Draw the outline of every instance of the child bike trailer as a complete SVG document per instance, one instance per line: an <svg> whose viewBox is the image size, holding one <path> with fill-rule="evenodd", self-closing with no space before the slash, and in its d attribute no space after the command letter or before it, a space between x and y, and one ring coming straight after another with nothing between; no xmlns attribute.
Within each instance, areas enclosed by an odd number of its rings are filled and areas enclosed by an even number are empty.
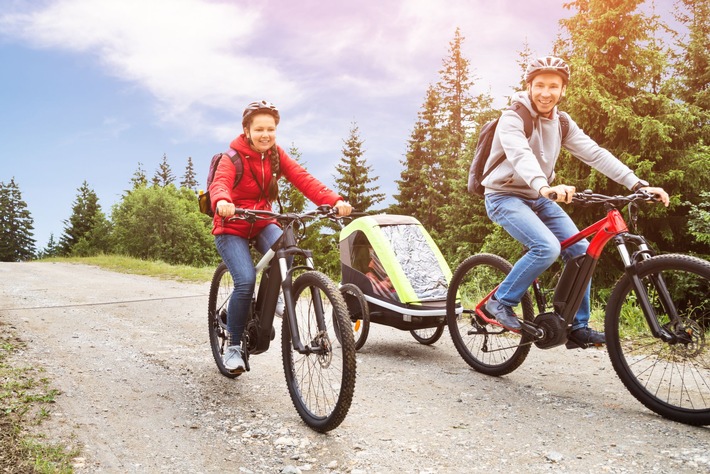
<svg viewBox="0 0 710 474"><path fill-rule="evenodd" d="M368 335L370 322L387 325L402 330L409 330L417 341L423 344L433 344L441 337L446 323L446 300L451 271L438 248L426 230L416 218L409 216L381 214L354 219L340 231L341 289L347 303L355 333L356 349L360 349L364 344Z"/></svg>

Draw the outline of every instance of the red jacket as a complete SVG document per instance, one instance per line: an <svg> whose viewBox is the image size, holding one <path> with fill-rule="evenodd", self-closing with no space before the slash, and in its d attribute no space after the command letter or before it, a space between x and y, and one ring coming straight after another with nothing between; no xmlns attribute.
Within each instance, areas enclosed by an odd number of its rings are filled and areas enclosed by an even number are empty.
<svg viewBox="0 0 710 474"><path fill-rule="evenodd" d="M266 196L266 191L272 177L269 155L271 151L262 154L253 150L249 145L246 137L242 134L229 145L240 153L244 166L243 175L236 188L233 188L236 172L234 164L228 159L220 160L212 183L209 188L213 210L219 200L226 200L239 208L263 210L273 210ZM299 189L306 197L317 205L329 204L333 205L342 198L311 175L282 149L277 147L280 158L281 174ZM274 221L258 220L253 225L243 220L226 221L215 212L212 234L232 234L247 238L255 237L265 226Z"/></svg>

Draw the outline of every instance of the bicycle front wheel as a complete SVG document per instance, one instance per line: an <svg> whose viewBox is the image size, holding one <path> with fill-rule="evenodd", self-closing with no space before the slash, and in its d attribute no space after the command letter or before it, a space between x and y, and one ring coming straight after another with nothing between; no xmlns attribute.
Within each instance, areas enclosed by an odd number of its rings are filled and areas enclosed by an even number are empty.
<svg viewBox="0 0 710 474"><path fill-rule="evenodd" d="M296 410L307 425L319 432L328 432L342 423L350 407L354 392L356 372L355 343L347 306L340 291L326 275L315 271L309 271L300 275L293 284L293 295L295 314L283 318L282 341L283 362L288 389ZM302 353L294 349L289 320L293 320L297 326L299 339L306 350Z"/></svg>
<svg viewBox="0 0 710 474"><path fill-rule="evenodd" d="M707 345L710 338L710 263L690 256L669 254L654 257L637 264L638 276L655 314L656 322L667 332L674 335L674 341L666 342L653 336L630 278L624 275L615 286L607 305L605 327L609 357L616 373L633 396L649 409L666 418L690 425L710 425L710 351Z"/></svg>
<svg viewBox="0 0 710 474"><path fill-rule="evenodd" d="M213 356L216 364L221 374L230 378L234 378L241 374L235 374L226 369L224 365L223 358L225 349L229 343L229 334L227 330L227 310L229 302L234 286L232 278L224 262L221 262L216 269L211 282L208 304L208 328L210 344Z"/></svg>
<svg viewBox="0 0 710 474"><path fill-rule="evenodd" d="M497 325L489 324L475 313L475 308L484 297L499 285L512 268L511 264L501 257L491 254L477 254L466 259L455 270L447 293L447 321L453 342L462 358L475 370L488 375L499 376L512 372L522 364L528 355L532 338L526 334L513 332ZM530 296L526 293L521 303L513 310L527 321L534 320L534 309Z"/></svg>

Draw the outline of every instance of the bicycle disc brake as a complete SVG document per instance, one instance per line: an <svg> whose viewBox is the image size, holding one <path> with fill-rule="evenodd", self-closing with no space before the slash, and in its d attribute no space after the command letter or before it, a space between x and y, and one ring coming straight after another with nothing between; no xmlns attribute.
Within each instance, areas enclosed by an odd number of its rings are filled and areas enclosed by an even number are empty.
<svg viewBox="0 0 710 474"><path fill-rule="evenodd" d="M565 343L567 340L567 325L562 317L555 313L544 313L539 315L535 318L534 322L543 332L543 337L535 341L534 344L541 349L547 349L555 347Z"/></svg>

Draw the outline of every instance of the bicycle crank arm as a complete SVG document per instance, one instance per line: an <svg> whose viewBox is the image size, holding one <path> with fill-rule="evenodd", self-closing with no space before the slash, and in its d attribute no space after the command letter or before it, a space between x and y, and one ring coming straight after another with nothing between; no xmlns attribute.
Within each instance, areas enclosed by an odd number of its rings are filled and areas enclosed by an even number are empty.
<svg viewBox="0 0 710 474"><path fill-rule="evenodd" d="M526 334L536 339L541 339L545 337L545 333L544 330L529 322L521 320L521 331Z"/></svg>

